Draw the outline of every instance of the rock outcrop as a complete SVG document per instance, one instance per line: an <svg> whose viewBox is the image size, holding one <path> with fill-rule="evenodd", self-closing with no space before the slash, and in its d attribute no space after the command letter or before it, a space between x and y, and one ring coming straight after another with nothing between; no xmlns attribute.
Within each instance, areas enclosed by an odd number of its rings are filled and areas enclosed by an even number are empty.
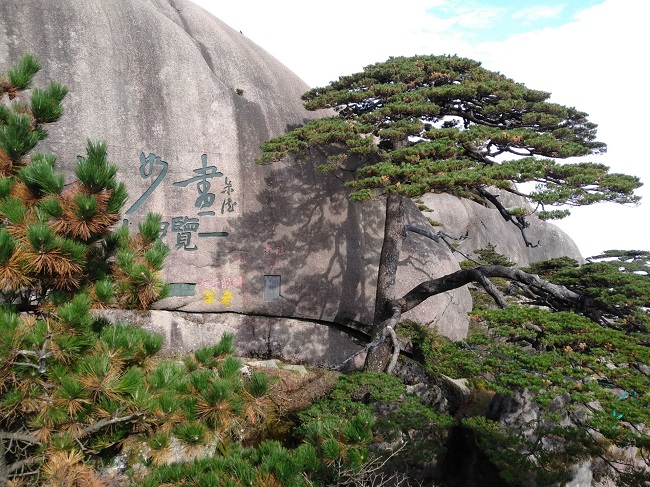
<svg viewBox="0 0 650 487"><path fill-rule="evenodd" d="M497 394L490 403L487 413L488 418L497 421L532 444L536 442L541 450L560 452L565 448L566 439L563 440L551 434L541 438L538 431L550 431L552 427L584 427L585 419L591 416L591 408L601 408L598 404L577 405L573 403L568 393L554 398L547 406L543 407L533 399L533 395L527 390L514 390L508 395ZM639 449L633 446L621 447L612 445L601 455L583 458L578 464L566 465L568 471L567 480L562 485L569 487L613 487L618 484L610 476L614 473L621 474L636 471L648 478L650 467L646 458L639 454ZM628 423L628 427L637 433L645 434L648 429L645 424L634 424ZM601 434L591 429L590 434L595 442L601 441ZM538 487L538 483L530 479L525 485L532 487ZM553 413L554 417L550 420L549 413ZM612 390L619 394L622 390Z"/></svg>
<svg viewBox="0 0 650 487"><path fill-rule="evenodd" d="M317 115L303 109L299 95L308 89L304 82L250 40L188 0L59 0L54 7L49 0L3 0L0 4L0 66L9 67L26 52L34 53L45 64L35 84L42 85L51 78L69 86L63 119L49 127L50 137L38 148L58 154L60 167L71 168L76 156L85 152L86 138L107 140L112 161L119 165L119 178L126 182L130 196L125 208L124 225L135 226L149 210L163 214L162 237L172 250L164 273L173 295L157 305L160 312L241 315L304 320L324 326L333 323L362 327L370 322L374 305L374 290L383 226L382 203L356 204L349 201L339 179L318 174L310 164L281 163L273 166L257 166L254 161L262 142ZM563 242L549 251L545 242L531 254L517 234L493 209L482 208L459 222L461 202L434 195L435 216L451 235L468 228L481 241L488 241L520 262L567 254L580 257L574 245L556 229L552 242ZM398 276L400 293L430 276L437 277L458 269L456 258L446 246L417 236L408 236ZM437 325L443 334L455 339L465 336L471 300L465 288L434 297L405 317ZM429 225L414 204L409 207L410 224ZM210 338L205 327L196 329L202 340ZM544 235L550 233L542 223L534 223ZM177 348L170 333L170 349Z"/></svg>
<svg viewBox="0 0 650 487"><path fill-rule="evenodd" d="M496 251L507 256L511 261L523 266L536 262L562 256L570 256L583 263L579 249L570 237L556 226L550 223L542 221L533 214L526 218L530 226L524 229L525 235L531 246L526 245L521 231L513 224L506 222L494 206L484 206L476 202L445 194L428 194L423 196L422 200L427 208L423 213L440 226L435 226L454 236L468 236L457 244L459 251L466 255L473 255L474 250L482 248L489 244L496 245ZM530 209L530 205L524 198L492 187L490 191L505 208L520 207Z"/></svg>

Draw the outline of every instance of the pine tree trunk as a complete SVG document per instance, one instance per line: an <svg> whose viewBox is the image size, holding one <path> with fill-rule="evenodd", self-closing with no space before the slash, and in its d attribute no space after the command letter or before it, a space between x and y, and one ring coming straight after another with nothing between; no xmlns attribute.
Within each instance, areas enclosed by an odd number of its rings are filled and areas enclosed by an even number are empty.
<svg viewBox="0 0 650 487"><path fill-rule="evenodd" d="M392 353L391 342L385 339L386 335L386 329L392 316L390 302L394 300L396 296L395 282L404 233L403 216L404 211L403 196L396 194L392 194L387 197L386 206L386 216L383 241L379 265L372 335L372 342L380 341L369 349L363 370L374 372L384 372L390 361Z"/></svg>

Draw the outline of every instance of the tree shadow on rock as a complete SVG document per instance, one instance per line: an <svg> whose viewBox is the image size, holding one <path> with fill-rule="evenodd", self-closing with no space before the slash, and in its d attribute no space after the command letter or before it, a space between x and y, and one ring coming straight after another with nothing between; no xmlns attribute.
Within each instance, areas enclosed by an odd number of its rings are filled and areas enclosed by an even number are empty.
<svg viewBox="0 0 650 487"><path fill-rule="evenodd" d="M273 343L271 329L281 325L272 319L257 332L270 338L264 352L269 357L282 347L283 355L292 354L298 358L310 354L314 357L331 356L343 362L350 350L339 337L343 329L362 341L372 320L377 266L383 231L383 205L379 202L361 204L350 201L344 183L350 176L343 172L323 174L314 169L315 164L325 162L326 154L317 151L308 163L282 162L272 166L250 167L251 177L259 179L246 184L256 188L254 196L245 201L246 205L228 237L226 247L216 250L213 267L221 267L225 261L236 263L244 279L243 299L238 312L257 316L294 318L324 326L322 331L314 332L314 327L297 327L289 331L283 330L283 346ZM315 333L323 336L314 345ZM322 350L325 340L330 351ZM254 326L261 327L260 321L256 320ZM336 365L328 358L328 365Z"/></svg>

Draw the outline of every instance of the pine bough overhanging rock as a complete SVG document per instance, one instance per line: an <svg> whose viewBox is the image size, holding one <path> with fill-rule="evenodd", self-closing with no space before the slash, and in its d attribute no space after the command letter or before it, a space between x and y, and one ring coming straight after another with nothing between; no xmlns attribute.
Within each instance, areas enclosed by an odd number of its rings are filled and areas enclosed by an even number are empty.
<svg viewBox="0 0 650 487"><path fill-rule="evenodd" d="M535 206L534 212L542 219L561 218L569 214L566 209L551 209L557 206L581 206L603 201L635 204L640 199L633 193L641 184L637 177L609 172L607 165L589 162L562 165L555 160L605 152L605 144L596 140L596 125L588 120L587 114L549 101L550 93L530 89L498 73L484 69L477 61L453 56L417 56L409 58L397 57L367 67L361 72L342 77L325 87L314 88L302 96L308 110L334 109L337 115L318 119L263 144L259 163L272 163L293 154L299 158L307 158L311 147L327 146L339 149L320 169L325 171L352 170L355 178L347 183L353 200L364 201L382 195L386 197L386 222L379 266L372 341L380 344L369 351L365 369L377 371L386 369L391 357L386 329L394 313L395 282L405 224L402 198L419 196L428 192L445 193L495 206L502 216L520 231L527 246L536 246L526 235L528 210L524 208L506 208L489 188L497 188L524 197ZM534 183L534 190L522 193L515 184ZM477 279L482 279L483 273L474 272ZM448 276L448 283L459 276Z"/></svg>

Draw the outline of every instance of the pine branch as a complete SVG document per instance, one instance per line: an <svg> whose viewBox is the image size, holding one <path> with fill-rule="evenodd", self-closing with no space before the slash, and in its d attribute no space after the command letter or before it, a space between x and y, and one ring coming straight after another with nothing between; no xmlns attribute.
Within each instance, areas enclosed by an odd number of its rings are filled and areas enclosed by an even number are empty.
<svg viewBox="0 0 650 487"><path fill-rule="evenodd" d="M126 416L109 418L101 420L81 430L81 433L77 436L82 437L96 432L107 426L114 424L120 423L127 422L140 417L144 416L144 413L134 413Z"/></svg>
<svg viewBox="0 0 650 487"><path fill-rule="evenodd" d="M523 239L527 247L534 248L539 246L539 240L536 245L529 241L526 235L525 231L530 225L523 216L514 216L502 205L497 196L490 193L483 188L478 188L478 192L481 196L494 205L505 220L514 224L520 231Z"/></svg>
<svg viewBox="0 0 650 487"><path fill-rule="evenodd" d="M469 231L459 237L454 237L441 230L434 233L429 230L408 224L404 226L405 232L412 232L426 237L438 243L442 240L452 252L456 252L463 256L466 259L478 264L481 264L454 247L451 243L447 241L448 238L453 240L460 241L464 240L469 236Z"/></svg>
<svg viewBox="0 0 650 487"><path fill-rule="evenodd" d="M89 435L95 433L105 427L115 424L131 421L145 415L141 411L124 416L103 419L84 428L75 436L75 438L84 437ZM19 441L31 444L38 444L40 441L37 436L27 433L14 432L0 431L0 441L6 440L13 441Z"/></svg>
<svg viewBox="0 0 650 487"><path fill-rule="evenodd" d="M410 232L416 233L431 239L438 243L442 238L443 242L445 238L449 238L455 240L464 240L468 235L467 233L460 237L454 237L448 234L441 230L435 233L429 230L418 227L413 225L408 224L404 226L405 231Z"/></svg>
<svg viewBox="0 0 650 487"><path fill-rule="evenodd" d="M6 440L13 441L20 441L26 443L35 444L39 443L39 439L35 435L27 433L14 432L0 431L0 441Z"/></svg>
<svg viewBox="0 0 650 487"><path fill-rule="evenodd" d="M389 325L386 328L387 333L390 335L392 341L393 347L393 354L390 362L386 370L386 374L392 374L393 371L399 357L400 352L400 348L397 336L395 331L393 327ZM397 321L400 319L398 317Z"/></svg>
<svg viewBox="0 0 650 487"><path fill-rule="evenodd" d="M37 364L26 362L11 362L12 365L34 367L39 373L43 374L47 371L46 363L46 359L52 356L52 352L46 352L48 344L51 338L51 334L49 332L45 338L40 351L24 350L19 350L15 352L16 356L33 357L37 359Z"/></svg>
<svg viewBox="0 0 650 487"><path fill-rule="evenodd" d="M498 289L488 278L483 275L479 273L477 276L477 281L494 300L501 309L507 307L507 303Z"/></svg>
<svg viewBox="0 0 650 487"><path fill-rule="evenodd" d="M442 277L426 281L416 286L398 300L402 313L409 311L417 306L429 297L458 288L473 282L481 283L490 277L501 277L522 283L542 295L546 295L554 299L565 308L573 308L583 313L603 326L604 322L600 315L600 311L607 311L604 306L600 305L594 300L572 291L563 286L553 284L536 276L515 268L496 265L482 265L475 268L460 270Z"/></svg>
<svg viewBox="0 0 650 487"><path fill-rule="evenodd" d="M8 466L8 473L13 477L31 475L35 475L38 471L29 472L25 472L18 474L14 474L24 468L43 462L46 458L45 454L39 456L31 457L15 462Z"/></svg>
<svg viewBox="0 0 650 487"><path fill-rule="evenodd" d="M6 459L7 449L4 444L5 441L11 442L19 442L26 443L30 445L36 445L40 443L39 439L34 435L28 433L0 431L0 483L6 482L11 478L35 474L37 472L22 472L24 468L41 462L46 458L43 456L30 457L7 465Z"/></svg>

